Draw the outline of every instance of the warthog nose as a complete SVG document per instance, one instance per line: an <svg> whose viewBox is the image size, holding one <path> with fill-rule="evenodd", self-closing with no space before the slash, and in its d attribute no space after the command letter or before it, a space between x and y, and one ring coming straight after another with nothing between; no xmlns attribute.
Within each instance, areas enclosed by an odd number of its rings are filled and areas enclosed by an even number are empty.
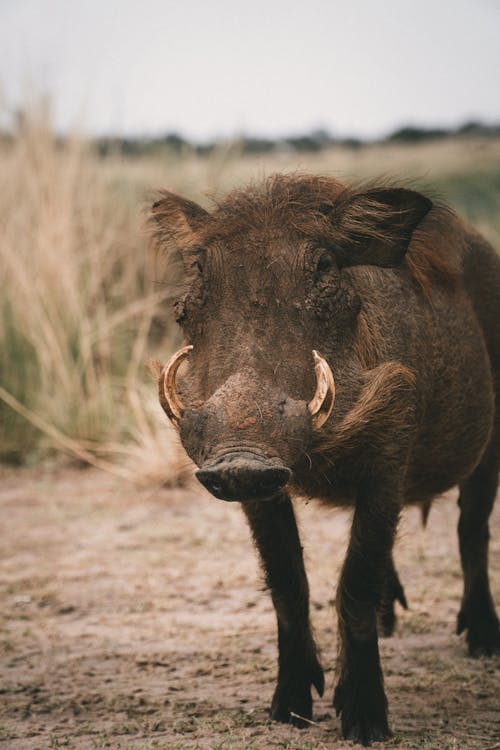
<svg viewBox="0 0 500 750"><path fill-rule="evenodd" d="M288 482L291 476L291 471L283 466L273 466L257 459L246 459L234 457L225 457L209 466L205 466L196 472L196 477L205 487L212 494L217 498L232 501L236 500L240 501L271 498Z"/></svg>

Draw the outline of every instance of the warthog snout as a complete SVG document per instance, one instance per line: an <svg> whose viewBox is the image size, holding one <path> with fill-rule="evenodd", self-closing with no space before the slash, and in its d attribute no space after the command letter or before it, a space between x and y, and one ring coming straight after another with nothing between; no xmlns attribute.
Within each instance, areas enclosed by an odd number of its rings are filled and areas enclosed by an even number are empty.
<svg viewBox="0 0 500 750"><path fill-rule="evenodd" d="M273 497L289 480L292 472L286 467L275 462L271 464L267 461L261 460L252 455L236 453L224 456L196 471L196 477L215 498L229 501L267 499Z"/></svg>

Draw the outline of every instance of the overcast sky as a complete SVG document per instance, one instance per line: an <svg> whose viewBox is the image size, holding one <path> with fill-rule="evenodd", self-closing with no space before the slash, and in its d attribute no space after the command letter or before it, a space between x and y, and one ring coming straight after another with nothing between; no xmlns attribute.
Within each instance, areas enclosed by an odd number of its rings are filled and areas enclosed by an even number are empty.
<svg viewBox="0 0 500 750"><path fill-rule="evenodd" d="M174 130L196 139L244 132L261 135L300 133L323 126L335 134L380 135L401 124L454 125L470 118L500 122L500 0L214 0L0 0L0 105L4 110L23 100L29 87L52 94L55 123L60 130L78 124L90 132L161 133Z"/></svg>

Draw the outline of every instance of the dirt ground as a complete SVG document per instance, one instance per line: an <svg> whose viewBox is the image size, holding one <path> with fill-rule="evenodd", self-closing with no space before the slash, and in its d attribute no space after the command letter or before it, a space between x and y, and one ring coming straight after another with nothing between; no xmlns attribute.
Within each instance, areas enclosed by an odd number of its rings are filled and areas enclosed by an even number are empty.
<svg viewBox="0 0 500 750"><path fill-rule="evenodd" d="M184 490L143 490L97 471L65 469L0 470L1 588L0 747L24 750L51 748L103 748L199 750L340 750L352 745L340 740L339 723L331 706L336 635L333 598L350 522L347 513L301 502L297 505L311 585L313 620L326 672L326 695L315 702L315 725L305 731L269 722L267 712L276 672L275 620L239 506L215 500L194 487ZM500 659L467 659L463 639L453 635L461 588L456 536L457 509L454 495L434 505L425 533L415 508L404 513L395 557L411 608L401 612L395 637L381 643L394 737L385 747L448 750L500 748ZM497 506L492 525L491 569L495 598L500 604L500 510Z"/></svg>

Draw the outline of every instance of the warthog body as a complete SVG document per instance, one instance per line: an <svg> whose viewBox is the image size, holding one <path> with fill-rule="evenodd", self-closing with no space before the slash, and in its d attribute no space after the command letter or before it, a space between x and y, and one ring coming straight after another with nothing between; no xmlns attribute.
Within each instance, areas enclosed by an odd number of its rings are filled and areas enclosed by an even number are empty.
<svg viewBox="0 0 500 750"><path fill-rule="evenodd" d="M162 406L179 429L184 448L198 466L197 478L218 498L241 501L259 551L277 615L279 652L278 678L270 712L276 720L299 723L312 715L311 685L322 695L324 680L309 622L308 587L290 493L353 508L351 536L338 588L339 651L334 702L345 737L367 745L390 735L377 635L393 633L395 600L406 606L405 596L391 557L400 509L407 503L420 504L426 514L433 497L456 485L460 486L459 538L465 589L456 630L466 630L470 654L491 654L500 647L499 625L490 593L487 568L488 522L496 492L500 459L500 421L494 398L500 388L500 262L489 244L452 213L415 191L381 185L355 189L326 177L277 175L259 186L233 192L208 212L192 202L163 191L151 211L156 243L183 260L188 291L176 302L176 314L189 346L159 376ZM175 370L183 357L189 365L176 386ZM316 351L316 380L312 351Z"/></svg>

